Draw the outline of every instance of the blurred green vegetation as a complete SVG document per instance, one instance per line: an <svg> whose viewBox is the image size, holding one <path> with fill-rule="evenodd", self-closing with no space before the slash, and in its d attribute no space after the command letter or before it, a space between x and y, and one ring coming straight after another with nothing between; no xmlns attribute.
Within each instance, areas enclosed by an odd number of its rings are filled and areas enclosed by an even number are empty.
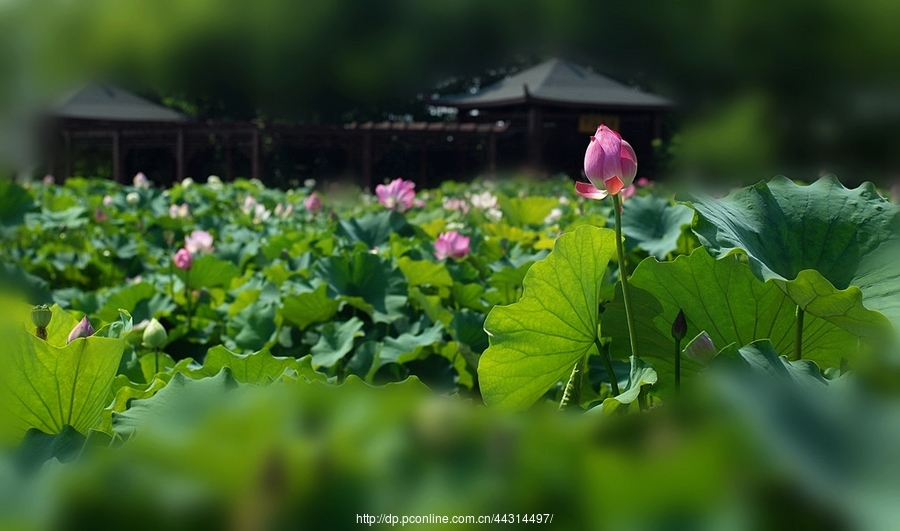
<svg viewBox="0 0 900 531"><path fill-rule="evenodd" d="M345 0L289 1L157 0L113 1L7 0L0 7L0 99L8 109L27 105L35 96L50 95L88 78L109 78L203 117L244 119L256 117L329 122L424 114L424 101L433 93L480 85L509 70L555 55L563 55L614 77L673 98L682 106L677 128L685 131L673 168L681 175L758 180L779 172L807 180L827 170L848 181L871 179L885 185L900 169L900 69L899 4L886 0L790 0L775 2L697 0L688 5L661 0L615 1L550 0L481 2L476 0L381 0L362 4Z"/></svg>

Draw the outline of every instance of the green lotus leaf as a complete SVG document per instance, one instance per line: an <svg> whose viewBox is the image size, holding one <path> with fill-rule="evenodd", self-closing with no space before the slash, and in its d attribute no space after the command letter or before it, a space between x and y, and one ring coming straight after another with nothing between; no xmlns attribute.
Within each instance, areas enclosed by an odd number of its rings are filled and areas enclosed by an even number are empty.
<svg viewBox="0 0 900 531"><path fill-rule="evenodd" d="M30 191L15 183L5 179L0 181L0 227L9 227L21 224L24 220L25 214L33 209L35 205L34 199Z"/></svg>
<svg viewBox="0 0 900 531"><path fill-rule="evenodd" d="M407 282L402 272L393 267L390 262L370 253L357 253L351 256L339 256L325 258L317 262L314 273L327 282L329 296L342 300L369 313L375 322L390 323L403 315L402 311L407 302L408 288Z"/></svg>
<svg viewBox="0 0 900 531"><path fill-rule="evenodd" d="M337 312L340 303L327 295L327 285L322 284L312 291L284 297L282 308L278 311L284 319L302 329L316 322L323 322L332 319Z"/></svg>
<svg viewBox="0 0 900 531"><path fill-rule="evenodd" d="M504 216L504 220L511 226L515 227L527 225L532 225L539 226L543 225L545 219L551 212L553 208L559 206L559 199L554 197L531 196L522 198L512 197L507 197L503 195L498 195L498 204Z"/></svg>
<svg viewBox="0 0 900 531"><path fill-rule="evenodd" d="M638 246L652 256L662 259L677 249L679 237L682 233L682 227L691 223L694 211L683 205L672 205L667 198L650 195L633 197L624 202L624 210L622 218L622 231L625 236L625 243L628 250Z"/></svg>
<svg viewBox="0 0 900 531"><path fill-rule="evenodd" d="M182 280L187 279L188 285L193 289L217 287L229 287L230 281L240 274L240 269L232 263L221 259L211 254L204 254L193 261L190 271L186 272L176 268L176 272Z"/></svg>
<svg viewBox="0 0 900 531"><path fill-rule="evenodd" d="M220 407L229 392L236 388L238 384L227 368L223 368L216 376L194 380L180 373L174 375L166 386L147 399L134 399L126 412L112 412L112 425L115 432L122 436L128 436L149 424L160 430L167 430L174 433L189 430L210 413Z"/></svg>
<svg viewBox="0 0 900 531"><path fill-rule="evenodd" d="M575 363L586 355L594 346L597 333L600 285L609 261L615 250L615 234L612 230L585 226L559 237L551 253L543 260L536 262L525 275L523 297L512 305L495 307L485 320L485 330L488 334L490 345L481 356L478 369L479 380L485 404L505 409L523 409L529 407L562 378L567 377Z"/></svg>
<svg viewBox="0 0 900 531"><path fill-rule="evenodd" d="M329 322L322 326L322 331L318 341L311 349L313 367L331 367L352 350L355 338L363 336L362 330L364 322L355 316L345 322Z"/></svg>
<svg viewBox="0 0 900 531"><path fill-rule="evenodd" d="M370 377L382 366L391 363L397 363L401 364L416 359L424 348L431 346L442 341L443 337L444 327L442 323L437 323L427 329L423 330L419 334L404 333L395 338L391 337L385 339L382 347L376 356L371 369Z"/></svg>
<svg viewBox="0 0 900 531"><path fill-rule="evenodd" d="M410 286L414 286L429 285L437 287L449 287L453 285L453 280L450 275L445 264L432 262L425 260L413 260L404 256L398 259L398 266L408 280Z"/></svg>
<svg viewBox="0 0 900 531"><path fill-rule="evenodd" d="M798 186L782 176L767 183L762 182L740 190L722 199L696 195L685 197L698 213L692 228L702 243L716 259L740 250L746 253L751 268L760 280L772 280L806 311L820 316L857 333L869 336L880 336L885 322L870 312L871 326L863 327L863 322L855 320L850 324L843 318L832 319L828 314L832 305L824 302L831 298L846 296L836 292L849 289L854 297L858 288L866 308L884 313L896 329L900 330L900 208L880 196L870 182L855 189L846 189L833 177L826 177L808 186ZM812 269L833 287L826 287L816 275L802 272ZM815 296L811 296L811 285L815 285Z"/></svg>
<svg viewBox="0 0 900 531"><path fill-rule="evenodd" d="M201 369L192 372L191 376L198 375L211 377L216 375L224 368L228 367L237 382L258 385L263 385L279 379L287 371L311 381L325 381L325 375L314 370L310 364L311 358L307 356L301 359L290 357L274 357L268 349L244 355L232 352L220 345L209 349Z"/></svg>
<svg viewBox="0 0 900 531"><path fill-rule="evenodd" d="M413 233L413 229L404 216L391 210L366 215L356 218L341 219L338 223L338 234L345 236L352 242L362 242L370 249L383 245L389 241L391 234L397 233L407 237Z"/></svg>
<svg viewBox="0 0 900 531"><path fill-rule="evenodd" d="M146 302L158 293L152 284L145 282L137 283L123 288L108 297L100 310L95 314L100 318L106 321L111 321L118 318L118 309L125 309L131 313L135 320L140 321L154 317L147 309L148 307ZM141 302L145 302L141 312L135 312Z"/></svg>
<svg viewBox="0 0 900 531"><path fill-rule="evenodd" d="M806 360L791 361L779 356L772 342L766 339L760 339L738 349L734 346L725 350L722 354L740 362L752 371L772 379L779 379L796 385L800 388L813 389L828 385L827 381L822 377L820 369L814 364Z"/></svg>
<svg viewBox="0 0 900 531"><path fill-rule="evenodd" d="M55 342L62 328L75 319L54 305L48 341L38 339L20 323L3 322L0 332L6 341L0 353L0 438L7 440L20 440L31 427L49 434L61 433L67 424L83 434L100 423L102 410L106 405L126 343L125 336L131 328L131 318L126 312L121 313L121 321L103 328L91 337L77 339L60 347Z"/></svg>
<svg viewBox="0 0 900 531"><path fill-rule="evenodd" d="M674 262L660 262L652 258L642 261L630 278L630 284L639 356L651 361L659 376L658 390L662 393L669 392L674 382L674 341L671 334L672 323L681 308L684 312L688 326L686 337L693 337L705 330L719 349L731 343L745 345L759 339L770 338L779 354L793 356L795 336L796 306L773 282L761 282L747 266L734 256L715 261L704 248L698 248L689 256L679 256ZM838 367L842 358L850 358L857 349L858 337L825 319L809 314L804 321L802 349L803 357L814 361L822 367ZM620 285L602 318L603 334L611 337L610 352L614 358L625 359L632 353ZM688 378L702 368L694 362L682 356L682 378ZM853 313L857 307L851 304L847 313ZM852 297L847 295L844 302L852 302Z"/></svg>

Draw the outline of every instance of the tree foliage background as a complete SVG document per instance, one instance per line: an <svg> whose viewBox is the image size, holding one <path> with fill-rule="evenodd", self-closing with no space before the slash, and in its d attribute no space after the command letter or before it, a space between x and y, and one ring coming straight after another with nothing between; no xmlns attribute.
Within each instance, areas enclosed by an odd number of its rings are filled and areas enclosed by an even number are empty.
<svg viewBox="0 0 900 531"><path fill-rule="evenodd" d="M344 0L130 0L0 0L0 98L6 111L20 109L88 79L110 79L200 117L246 119L255 117L321 122L374 119L410 114L421 117L428 96L476 86L554 55L561 55L618 79L669 96L680 104L675 163L679 173L761 178L775 171L806 179L826 170L854 179L873 178L885 184L900 172L900 37L900 4L889 0L786 0L778 2L696 0L685 4L656 0L619 1L547 0L378 0L367 2Z"/></svg>

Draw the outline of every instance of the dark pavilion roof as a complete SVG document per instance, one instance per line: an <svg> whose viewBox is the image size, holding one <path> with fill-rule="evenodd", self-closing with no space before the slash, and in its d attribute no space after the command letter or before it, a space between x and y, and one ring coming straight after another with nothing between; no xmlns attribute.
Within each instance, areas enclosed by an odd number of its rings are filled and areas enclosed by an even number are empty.
<svg viewBox="0 0 900 531"><path fill-rule="evenodd" d="M558 59L553 59L490 85L473 94L463 94L445 97L434 101L435 104L466 109L496 107L531 103L630 110L666 110L675 106L672 102L662 97L632 88L578 65Z"/></svg>
<svg viewBox="0 0 900 531"><path fill-rule="evenodd" d="M120 88L104 84L89 84L75 90L64 96L51 110L51 115L61 118L107 121L136 121L159 122L181 121L188 120L186 116L176 111L152 102Z"/></svg>

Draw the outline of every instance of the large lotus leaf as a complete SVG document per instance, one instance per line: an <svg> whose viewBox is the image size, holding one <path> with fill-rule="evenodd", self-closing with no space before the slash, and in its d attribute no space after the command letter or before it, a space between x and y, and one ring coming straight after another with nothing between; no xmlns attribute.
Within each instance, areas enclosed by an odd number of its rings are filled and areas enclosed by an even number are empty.
<svg viewBox="0 0 900 531"><path fill-rule="evenodd" d="M265 302L261 299L254 302L230 318L225 325L225 330L222 339L223 343L232 348L254 351L262 348L276 336L277 326L275 320L276 306L270 302Z"/></svg>
<svg viewBox="0 0 900 531"><path fill-rule="evenodd" d="M793 357L797 306L772 282L763 282L756 278L748 267L735 257L715 260L701 247L688 256L679 256L674 262L659 262L651 258L641 262L630 279L638 352L642 359L650 359L659 376L658 389L662 392L670 390L674 382L674 341L671 335L672 323L680 309L684 311L688 327L686 337L693 337L705 330L719 349L731 343L746 345L757 339L770 339L779 353ZM803 357L817 362L822 368L839 366L841 358L851 358L857 347L858 337L823 319L807 314L804 324L802 349ZM612 338L609 351L613 357L624 359L631 355L631 349L620 285L614 300L607 308L602 320L603 332ZM695 362L682 357L682 377L689 377L701 368Z"/></svg>
<svg viewBox="0 0 900 531"><path fill-rule="evenodd" d="M615 250L615 234L612 230L585 226L561 236L550 254L530 268L524 280L523 297L516 304L495 307L485 320L485 330L489 336L490 345L480 358L478 373L482 394L486 404L506 409L524 409L531 405L562 378L568 375L574 364L593 348L597 334L600 286L609 261Z"/></svg>
<svg viewBox="0 0 900 531"><path fill-rule="evenodd" d="M677 249L679 237L682 233L682 226L692 223L693 211L684 205L672 205L667 198L651 195L633 197L624 202L624 210L622 218L622 231L626 238L625 243L629 249L639 247L651 255L661 259Z"/></svg>
<svg viewBox="0 0 900 531"><path fill-rule="evenodd" d="M345 322L329 322L322 326L320 338L311 349L313 367L331 367L352 350L355 338L363 336L362 330L364 322L355 316Z"/></svg>
<svg viewBox="0 0 900 531"><path fill-rule="evenodd" d="M315 290L294 295L284 297L282 307L279 312L284 319L302 329L313 323L328 321L336 314L340 303L326 295L327 285L321 284Z"/></svg>
<svg viewBox="0 0 900 531"><path fill-rule="evenodd" d="M391 234L397 233L407 237L413 233L413 229L403 215L391 210L392 211L383 211L354 218L340 219L338 225L338 234L345 236L352 242L363 242L368 248L374 248L383 245L389 241Z"/></svg>
<svg viewBox="0 0 900 531"><path fill-rule="evenodd" d="M191 376L199 375L211 377L216 375L224 368L228 367L237 382L258 385L267 384L278 379L287 371L291 374L295 374L312 381L324 381L326 378L324 374L316 372L311 365L311 357L307 356L299 360L292 357L274 357L267 348L247 355L233 353L220 345L209 349L201 369L192 372Z"/></svg>
<svg viewBox="0 0 900 531"><path fill-rule="evenodd" d="M186 280L189 286L194 289L217 287L228 287L232 279L236 277L240 274L240 269L234 264L228 261L223 260L211 254L205 254L194 259L190 270L186 272L176 268L176 273L182 280Z"/></svg>
<svg viewBox="0 0 900 531"><path fill-rule="evenodd" d="M157 294L157 291L152 284L145 282L141 282L123 288L108 297L102 307L97 313L98 317L106 321L111 321L118 318L118 311L120 308L129 311L137 322L147 319L154 318L154 314L148 314L148 308L147 301ZM137 307L142 302L144 303L142 311L136 312Z"/></svg>
<svg viewBox="0 0 900 531"><path fill-rule="evenodd" d="M805 308L813 300L806 297L809 289L802 289L803 295L796 298L789 285L794 282L815 284L818 297L834 297L835 291L858 287L867 308L883 312L900 331L900 207L880 197L874 187L867 183L855 189L846 189L833 177L824 178L808 186L798 186L782 176L767 183L761 183L740 190L722 199L696 195L686 197L698 213L693 228L704 246L718 259L739 249L747 254L752 271L762 280L773 279L800 306L815 314L818 310L816 306ZM812 275L797 281L804 270L814 270L832 285L830 289ZM880 327L877 322L866 334L877 335ZM840 326L842 320L832 320Z"/></svg>
<svg viewBox="0 0 900 531"><path fill-rule="evenodd" d="M48 303L53 300L53 295L49 288L49 283L45 280L37 276L28 273L20 266L16 264L0 264L0 293L16 293L20 294L29 301L35 304L39 304Z"/></svg>
<svg viewBox="0 0 900 531"><path fill-rule="evenodd" d="M413 260L404 256L398 259L398 266L408 280L410 286L414 286L429 285L437 287L449 287L453 285L453 280L450 275L445 264L441 262L436 263L425 260Z"/></svg>
<svg viewBox="0 0 900 531"><path fill-rule="evenodd" d="M7 180L0 179L0 226L12 226L20 224L24 221L25 214L34 208L35 203L33 197L29 191L19 185Z"/></svg>
<svg viewBox="0 0 900 531"><path fill-rule="evenodd" d="M423 349L442 341L444 329L442 323L437 323L417 334L405 333L395 338L386 338L373 363L370 376L374 374L380 367L389 363L397 363L402 364L417 358Z"/></svg>
<svg viewBox="0 0 900 531"><path fill-rule="evenodd" d="M329 295L336 298L340 297L370 314L375 322L390 323L403 315L402 311L407 302L408 288L407 282L402 272L392 266L389 262L375 255L367 253L358 253L351 256L328 257L321 260L315 265L315 272L329 284ZM367 305L359 304L363 300Z"/></svg>
<svg viewBox="0 0 900 531"><path fill-rule="evenodd" d="M5 322L0 324L5 342L0 352L0 438L17 441L32 427L46 433L60 433L67 424L83 434L100 422L102 410L106 404L126 343L125 337L131 328L131 317L123 312L119 321L103 328L91 337L77 339L62 347L54 341L57 335L51 332L48 341L40 340L20 323ZM51 324L65 322L67 314L54 305Z"/></svg>
<svg viewBox="0 0 900 531"><path fill-rule="evenodd" d="M160 430L167 430L173 433L188 431L209 413L220 407L230 391L239 386L228 369L224 367L217 375L199 380L193 380L180 373L174 375L167 385L149 398L133 400L128 410L121 413L112 412L112 427L118 435L127 436L148 425Z"/></svg>
<svg viewBox="0 0 900 531"><path fill-rule="evenodd" d="M788 382L801 388L812 390L828 385L827 381L822 377L820 369L814 364L806 360L790 361L780 356L771 341L763 338L738 349L734 345L723 351L723 355L742 362L744 366L757 373L773 379Z"/></svg>
<svg viewBox="0 0 900 531"><path fill-rule="evenodd" d="M499 206L504 216L504 220L511 226L516 227L526 225L532 225L539 226L543 225L545 219L551 212L553 208L559 206L559 199L552 197L531 196L523 198L509 197L501 195L498 199Z"/></svg>

